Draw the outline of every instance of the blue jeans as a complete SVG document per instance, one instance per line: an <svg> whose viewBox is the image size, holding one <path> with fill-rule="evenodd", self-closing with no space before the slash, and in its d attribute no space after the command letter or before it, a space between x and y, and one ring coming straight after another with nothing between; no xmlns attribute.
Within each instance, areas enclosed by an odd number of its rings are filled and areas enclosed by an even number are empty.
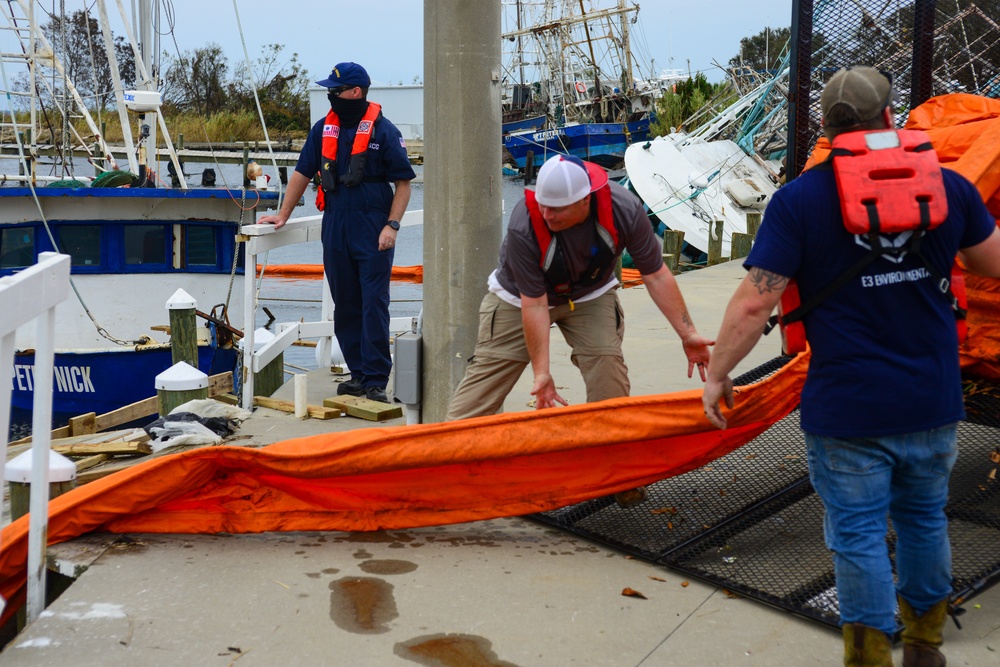
<svg viewBox="0 0 1000 667"><path fill-rule="evenodd" d="M920 614L951 593L951 554L945 512L950 474L957 457L956 424L927 431L871 438L837 438L806 434L811 482L825 506L824 530L827 547L832 551L842 623L859 623L891 634L895 631L896 592ZM896 560L898 582L894 582L886 541L888 513L897 535Z"/></svg>

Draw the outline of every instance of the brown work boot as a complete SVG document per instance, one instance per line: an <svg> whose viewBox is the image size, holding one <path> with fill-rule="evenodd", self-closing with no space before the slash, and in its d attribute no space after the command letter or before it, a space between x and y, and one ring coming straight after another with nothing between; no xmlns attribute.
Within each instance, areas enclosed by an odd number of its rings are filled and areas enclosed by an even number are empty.
<svg viewBox="0 0 1000 667"><path fill-rule="evenodd" d="M614 494L614 499L620 508L628 508L633 507L642 503L647 499L648 495L647 488L643 486Z"/></svg>
<svg viewBox="0 0 1000 667"><path fill-rule="evenodd" d="M903 645L903 667L944 667L946 663L945 657L938 649L943 643L943 628L947 615L949 606L948 599L941 600L919 617L912 606L902 597L898 596L900 614L904 624L902 635Z"/></svg>
<svg viewBox="0 0 1000 667"><path fill-rule="evenodd" d="M893 667L891 652L892 648L892 643L890 638L880 630L859 624L848 623L842 626L844 641L844 667Z"/></svg>

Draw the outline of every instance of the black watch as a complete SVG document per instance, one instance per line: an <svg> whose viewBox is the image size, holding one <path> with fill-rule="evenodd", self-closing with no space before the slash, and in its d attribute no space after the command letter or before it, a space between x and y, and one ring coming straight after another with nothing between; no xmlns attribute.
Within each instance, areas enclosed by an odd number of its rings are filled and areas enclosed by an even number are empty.
<svg viewBox="0 0 1000 667"><path fill-rule="evenodd" d="M386 224L394 230L398 231L400 229L400 225L399 221L393 220L389 220Z"/></svg>

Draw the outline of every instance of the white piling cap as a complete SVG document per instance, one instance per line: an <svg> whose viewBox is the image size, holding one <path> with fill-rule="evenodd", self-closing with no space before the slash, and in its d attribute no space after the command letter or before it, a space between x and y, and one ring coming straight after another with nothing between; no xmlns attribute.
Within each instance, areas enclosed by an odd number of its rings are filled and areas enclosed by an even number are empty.
<svg viewBox="0 0 1000 667"><path fill-rule="evenodd" d="M32 466L33 452L29 449L7 463L4 472L5 480L9 482L28 483L32 482ZM72 481L76 476L76 466L73 461L53 450L49 450L49 467L48 478L50 483Z"/></svg>
<svg viewBox="0 0 1000 667"><path fill-rule="evenodd" d="M183 391L204 388L208 388L208 375L182 361L156 376L155 385L156 390Z"/></svg>
<svg viewBox="0 0 1000 667"><path fill-rule="evenodd" d="M179 288L168 300L166 303L166 309L170 310L179 309L195 309L197 305L197 301L183 289Z"/></svg>
<svg viewBox="0 0 1000 667"><path fill-rule="evenodd" d="M263 347L266 344L272 341L276 337L273 333L265 328L259 328L254 330L254 350L256 351ZM244 339L241 339L238 344L239 349L244 349Z"/></svg>

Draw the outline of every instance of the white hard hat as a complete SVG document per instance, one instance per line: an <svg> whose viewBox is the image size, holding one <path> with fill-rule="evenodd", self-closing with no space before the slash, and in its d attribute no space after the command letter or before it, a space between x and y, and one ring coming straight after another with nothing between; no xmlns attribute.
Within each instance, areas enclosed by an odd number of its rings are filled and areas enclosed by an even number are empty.
<svg viewBox="0 0 1000 667"><path fill-rule="evenodd" d="M581 200L587 195L605 186L608 181L607 173L597 165L585 162L574 156L557 155L546 161L538 171L535 190L536 201L541 205L551 207L560 207L569 205Z"/></svg>

